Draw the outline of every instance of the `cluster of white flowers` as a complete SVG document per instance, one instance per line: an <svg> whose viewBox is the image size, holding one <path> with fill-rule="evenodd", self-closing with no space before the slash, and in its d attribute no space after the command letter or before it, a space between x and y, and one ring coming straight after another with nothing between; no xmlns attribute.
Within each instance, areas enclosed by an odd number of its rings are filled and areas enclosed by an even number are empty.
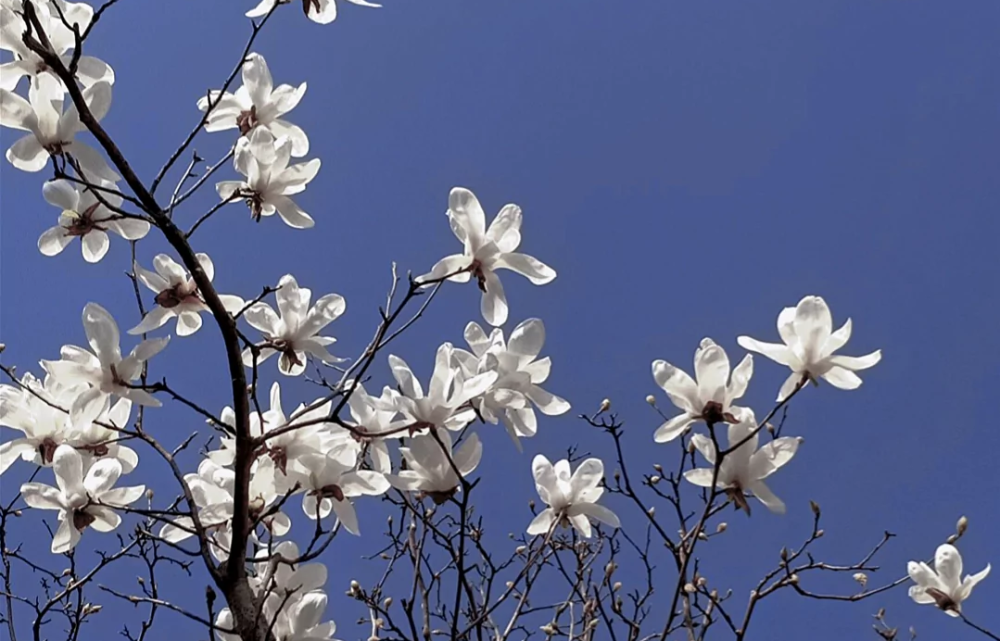
<svg viewBox="0 0 1000 641"><path fill-rule="evenodd" d="M531 317L504 336L510 308L497 270L516 271L537 286L554 281L557 272L536 258L516 251L521 243L522 210L506 204L487 228L484 210L473 192L458 186L450 191L446 214L464 252L443 257L413 287L432 288L444 282L476 282L482 293L481 313L491 332L471 321L463 332L469 351L444 342L438 349L426 389L401 356L387 356L395 384L373 397L356 379L341 383L352 419L336 417L329 397L284 412L279 383L271 386L269 410L250 413L250 436L258 446L250 463L249 511L254 539L262 549L250 581L277 639L296 641L331 638L334 622L321 622L327 602L324 565L298 563L299 549L287 539L292 519L283 509L289 496L300 495L303 513L311 520L332 518L355 536L362 530L353 501L397 489L443 505L467 488L484 450L473 423L503 424L518 448L538 431L537 410L550 417L567 413L571 404L541 387L550 376L551 359L540 356L546 337L543 321ZM52 542L52 552L72 550L87 528L108 533L121 523L120 511L143 496L144 486L114 488L121 475L136 469L137 453L119 442L133 405L160 406L141 376L149 360L167 346L170 337L143 340L123 358L117 321L102 306L89 302L82 312L89 349L66 344L59 360L42 360L43 381L28 373L13 385L0 385L0 423L24 434L0 445L0 475L18 459L53 470L58 487L32 482L20 486L29 507L58 510L59 525ZM109 250L108 230L132 242L146 236L151 223L124 210L117 174L95 149L75 137L86 129L60 78L23 43L19 0L1 0L0 43L15 59L0 66L0 124L29 132L5 153L9 162L22 171L39 172L52 160L57 178L43 185L43 198L61 210L57 225L43 233L37 244L44 255L59 254L75 236L81 239L85 261L99 262ZM802 439L782 436L759 446L760 428L751 409L733 404L744 397L753 373L754 359L748 353L734 369L724 349L706 337L695 351L694 378L663 359L652 362L653 378L681 413L664 421L652 440L667 444L703 423L710 434L692 433L689 442L711 466L684 473L690 484L722 493L748 513L747 492L778 514L787 508L763 481L794 457ZM304 96L307 84L275 86L263 55L251 52L242 65L242 86L233 93L214 91L198 101L208 131L238 130L231 154L241 179L215 185L223 202L246 201L255 220L277 213L292 228L311 228L315 221L292 200L318 174L320 159L291 163L310 152L305 131L284 119ZM312 303L312 292L287 273L273 290L277 310L260 298L248 304L239 296L219 296L225 310L262 334L261 341L243 349L243 364L253 370L276 353L282 376L301 376L309 363L330 366L343 361L327 350L337 339L320 333L347 310L344 297L330 293ZM862 384L856 373L879 362L880 351L860 357L834 355L851 336L851 320L834 332L830 310L822 297L808 296L778 315L779 345L739 336L738 344L792 369L777 395L780 404L819 378L843 390ZM236 441L229 431L236 413L225 407L214 425L222 434L219 443L184 480L193 499L193 513L163 522L158 536L177 544L203 530L218 561L229 558L234 514ZM598 501L604 493L604 464L597 457L581 461L574 472L568 459L554 463L538 454L530 466L544 507L527 526L528 535L551 537L558 527L572 527L584 537L592 536L592 520L616 529L620 518ZM37 17L58 55L74 72L89 110L97 120L109 112L114 73L105 62L71 53L76 41L71 25L86 31L94 10L84 3L48 0L35 3ZM197 332L208 306L190 273L165 253L152 258L153 271L132 264L136 280L155 293L154 305L128 333L146 335L175 319L178 337ZM910 563L911 595L917 603L935 603L953 616L989 568L960 582L961 557L950 543L937 549L935 573L926 564ZM335 0L304 1L305 15L319 24L336 18ZM261 17L286 1L264 0L246 16ZM198 266L211 283L216 269L207 254L198 253ZM215 622L223 629L232 628L233 616L224 608ZM728 450L721 447L715 428L726 423ZM389 444L402 439L394 457ZM15 93L26 78L26 95Z"/></svg>

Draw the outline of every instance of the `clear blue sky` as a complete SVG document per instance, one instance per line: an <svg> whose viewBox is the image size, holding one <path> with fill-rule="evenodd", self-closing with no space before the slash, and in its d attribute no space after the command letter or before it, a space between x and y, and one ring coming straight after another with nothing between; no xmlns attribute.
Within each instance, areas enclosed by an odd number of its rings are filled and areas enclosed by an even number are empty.
<svg viewBox="0 0 1000 641"><path fill-rule="evenodd" d="M335 291L347 297L347 314L332 326L342 355L358 354L369 338L388 284L390 261L419 274L457 247L443 214L452 185L475 190L491 217L507 201L524 207L523 249L558 269L559 277L545 288L506 277L512 325L533 315L545 320L554 370L547 388L574 403L572 415L546 420L520 456L500 428L483 429L491 531L500 546L508 530L527 526L531 455L556 456L571 442L598 453L608 443L573 416L610 397L627 423L629 455L635 467L675 459L674 447L651 444L658 420L642 399L657 391L649 371L656 357L687 366L701 337L711 336L738 359L737 334L774 341L776 313L810 293L826 297L838 325L851 315L855 331L846 353L885 352L858 392L811 388L792 405L786 432L807 439L797 457L775 477L771 488L789 504L788 515L730 516L730 532L710 545L709 580L743 595L775 563L780 546L798 544L810 526L809 498L823 505L826 534L820 555L831 562L854 562L887 530L900 534L884 552L884 580L898 577L908 560L929 556L964 513L972 524L961 546L969 570L1000 563L997 389L1000 384L1000 257L1000 5L989 0L957 2L676 2L671 0L503 2L389 0L380 11L345 6L334 25L307 23L296 3L280 12L258 42L278 83L309 81L308 93L289 118L304 128L324 167L298 201L318 221L313 231L292 231L275 218L254 226L241 206L223 211L195 236L195 249L213 256L219 290L251 296L289 271L318 295ZM103 18L89 51L112 64L118 76L107 126L142 177L149 179L199 116L194 102L232 69L250 29L241 15L252 2L121 2ZM56 259L40 256L34 244L58 213L41 199L41 176L19 173L2 162L2 336L5 362L26 369L84 338L78 315L88 300L107 306L126 328L138 321L127 278L127 244L115 241L103 263L85 265L75 244ZM894 625L914 625L923 639L971 639L969 631L932 608L913 605L902 589L860 605L823 604L780 595L762 604L755 638L830 640L873 637L870 615L885 605ZM155 371L215 409L227 403L225 365L217 333L209 323L197 336L174 341L154 362ZM447 286L429 314L395 349L426 380L439 342L460 342L464 325L478 317L478 292L471 286ZM382 545L374 538L385 518L376 500L358 503L363 534L330 556L332 614L344 640L366 635L340 597L348 581L380 570L355 560ZM984 626L1000 629L1000 573L979 585L965 612ZM199 418L170 406L149 414L149 429L171 443L202 427ZM761 357L746 401L763 414L787 372ZM112 638L133 611L94 594L113 614L98 620L86 638ZM198 607L204 578L167 578L164 591ZM196 634L187 621L164 612L154 641ZM308 383L284 381L286 408L319 395ZM175 492L155 464L132 474L168 496ZM195 146L207 159L221 155L230 135L204 136ZM27 468L20 464L3 477L4 496L21 481ZM213 201L208 194L176 216L189 222ZM135 572L124 567L105 580L128 587ZM87 534L82 559L110 538ZM142 262L166 248L156 240L143 243ZM850 592L855 586L845 578L814 586ZM637 517L613 497L607 502L634 525ZM25 537L44 533L36 522L17 527ZM390 380L381 360L373 389ZM5 150L18 133L2 130Z"/></svg>

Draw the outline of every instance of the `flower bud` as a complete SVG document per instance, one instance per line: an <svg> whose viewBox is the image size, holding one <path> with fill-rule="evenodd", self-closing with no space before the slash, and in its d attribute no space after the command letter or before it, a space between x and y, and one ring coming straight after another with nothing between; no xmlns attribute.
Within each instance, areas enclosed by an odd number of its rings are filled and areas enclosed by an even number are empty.
<svg viewBox="0 0 1000 641"><path fill-rule="evenodd" d="M387 610L391 607L393 601L392 597L388 597L384 599L383 604L383 608Z"/></svg>
<svg viewBox="0 0 1000 641"><path fill-rule="evenodd" d="M662 465L661 465L657 463L653 465L654 470L658 473L662 475L663 471Z"/></svg>
<svg viewBox="0 0 1000 641"><path fill-rule="evenodd" d="M613 476L616 481L620 481L621 477L621 473L619 469L615 469L613 475Z"/></svg>
<svg viewBox="0 0 1000 641"><path fill-rule="evenodd" d="M683 588L685 592L690 594L696 592L696 588L694 584L689 582L684 585L684 588Z"/></svg>
<svg viewBox="0 0 1000 641"><path fill-rule="evenodd" d="M770 435L774 435L776 430L775 426L771 423L769 422L765 424L766 429Z"/></svg>
<svg viewBox="0 0 1000 641"><path fill-rule="evenodd" d="M716 532L716 533L720 534L726 531L726 530L728 526L726 522L721 522L717 525Z"/></svg>
<svg viewBox="0 0 1000 641"><path fill-rule="evenodd" d="M698 532L698 539L703 541L707 541L709 537L703 530Z"/></svg>
<svg viewBox="0 0 1000 641"><path fill-rule="evenodd" d="M651 517L655 516L655 506L648 507L647 514Z"/></svg>
<svg viewBox="0 0 1000 641"><path fill-rule="evenodd" d="M650 405L655 407L656 403L657 402L655 397L651 394L646 396L646 402Z"/></svg>
<svg viewBox="0 0 1000 641"><path fill-rule="evenodd" d="M609 561L605 567L605 573L606 577L610 577L614 572L617 566L613 561Z"/></svg>
<svg viewBox="0 0 1000 641"><path fill-rule="evenodd" d="M866 586L868 581L868 577L864 572L859 572L854 574L852 578L861 585L863 590Z"/></svg>
<svg viewBox="0 0 1000 641"><path fill-rule="evenodd" d="M695 451L695 446L693 441L689 441L688 445L687 446L687 452L692 455Z"/></svg>
<svg viewBox="0 0 1000 641"><path fill-rule="evenodd" d="M519 545L515 550L515 554L520 555L524 554L527 548L525 545Z"/></svg>
<svg viewBox="0 0 1000 641"><path fill-rule="evenodd" d="M602 400L597 414L603 413L609 410L611 406L611 401L607 398Z"/></svg>
<svg viewBox="0 0 1000 641"><path fill-rule="evenodd" d="M532 499L528 501L529 510L530 509L534 509L536 505L535 501Z"/></svg>
<svg viewBox="0 0 1000 641"><path fill-rule="evenodd" d="M820 506L814 501L810 500L810 506L811 510L816 517L820 517L821 511Z"/></svg>
<svg viewBox="0 0 1000 641"><path fill-rule="evenodd" d="M152 500L154 496L154 492L152 488L147 488L145 492L145 494L147 501L152 501Z"/></svg>
<svg viewBox="0 0 1000 641"><path fill-rule="evenodd" d="M825 533L825 532L822 528L815 533L816 538L821 538Z"/></svg>
<svg viewBox="0 0 1000 641"><path fill-rule="evenodd" d="M884 619L885 613L886 612L884 607L879 609L875 616L877 620L881 621Z"/></svg>
<svg viewBox="0 0 1000 641"><path fill-rule="evenodd" d="M797 584L799 581L799 577L797 574L793 574L788 578L788 582L793 584Z"/></svg>
<svg viewBox="0 0 1000 641"><path fill-rule="evenodd" d="M623 584L619 581L618 581L614 583L612 587L613 591L617 591L621 589L622 585Z"/></svg>
<svg viewBox="0 0 1000 641"><path fill-rule="evenodd" d="M696 583L697 587L701 588L705 586L707 584L707 580L705 577L701 576L700 578L699 576Z"/></svg>
<svg viewBox="0 0 1000 641"><path fill-rule="evenodd" d="M651 485L655 485L660 482L661 478L659 475L654 475L649 478L649 482Z"/></svg>
<svg viewBox="0 0 1000 641"><path fill-rule="evenodd" d="M787 561L788 557L788 551L786 547L782 547L781 551L780 552L780 557L782 561Z"/></svg>
<svg viewBox="0 0 1000 641"><path fill-rule="evenodd" d="M966 532L968 525L968 521L967 517L963 515L959 519L956 525L956 533L960 538Z"/></svg>
<svg viewBox="0 0 1000 641"><path fill-rule="evenodd" d="M381 560L386 560L386 561L391 559L390 555L388 555L387 553L383 553L379 555Z"/></svg>

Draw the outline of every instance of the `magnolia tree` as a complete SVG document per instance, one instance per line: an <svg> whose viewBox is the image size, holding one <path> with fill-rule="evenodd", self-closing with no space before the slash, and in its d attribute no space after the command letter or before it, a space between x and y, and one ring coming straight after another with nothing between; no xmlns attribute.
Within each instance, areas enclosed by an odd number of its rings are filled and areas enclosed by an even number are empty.
<svg viewBox="0 0 1000 641"><path fill-rule="evenodd" d="M195 126L150 181L138 176L101 120L111 106L115 76L111 65L85 53L111 0L98 8L62 0L2 0L0 46L14 57L1 65L0 123L25 133L5 154L14 169L46 177L41 196L61 213L37 241L41 254L56 255L78 240L85 262L102 261L112 241L131 244L131 292L141 320L127 331L125 356L119 322L97 301L81 310L86 347L68 344L30 373L5 363L0 424L7 428L0 451L0 474L17 465L30 468L31 481L17 487L5 484L0 511L4 620L9 637L78 639L82 625L102 617L100 601L120 599L137 606L136 621L117 623L126 639L139 639L178 616L203 625L202 638L253 641L313 641L335 638L334 619L365 622L361 638L393 640L546 638L695 639L751 636L753 616L779 590L815 599L858 602L907 584L912 601L937 608L988 638L1000 637L966 615L965 604L991 567L966 575L957 544L969 527L964 517L937 550L911 550L914 561L880 583L870 579L889 532L854 563L834 565L812 553L823 535L820 506L812 503L813 527L801 544L775 551L775 564L747 596L712 582L702 573L706 542L724 533L733 508L753 516L741 528L786 512L786 505L767 485L797 454L803 439L783 434L785 410L801 394L855 389L882 354L844 355L853 328L850 318L836 329L824 298L810 295L777 314L777 343L740 335L737 343L749 352L734 366L724 349L707 337L695 348L693 370L655 359L651 375L666 397L646 400L663 418L656 431L628 434L674 452L675 466L633 470L623 457L623 427L607 400L582 420L607 436L606 459L578 456L573 448L523 461L538 487L533 513L506 545L487 545L483 532L501 526L476 507L477 500L514 501L499 491L503 480L476 473L484 451L479 432L504 428L518 449L548 417L570 413L570 403L545 387L553 363L543 355L547 327L535 317L504 331L510 316L503 281L520 275L536 285L550 284L558 273L546 263L522 251L522 210L508 203L490 220L472 190L456 186L447 197L447 221L458 242L454 255L430 257L420 276L396 274L368 345L352 359L334 354L331 324L346 311L346 300L335 292L316 295L289 273L258 293L220 293L212 283L216 267L194 234L216 211L246 206L254 220L276 216L292 228L312 228L314 219L294 201L321 169L305 131L290 121L307 85L276 84L254 41L276 11L304 11L304 19L327 24L338 16L335 0L264 1L245 14L254 21L250 41L220 88L190 102ZM393 346L442 290L471 282L480 289L483 326L470 321L460 341L437 347L431 379L422 382ZM204 321L216 326L227 361L232 396L226 408L209 407L156 378L157 363L171 357L170 343L199 331ZM327 608L338 545L350 536L363 536L379 569L371 582L345 581L356 611ZM183 405L212 437L194 469L181 465L198 433L180 442L156 418L162 402ZM773 406L754 410L740 404L757 365L790 370ZM164 564L180 567L207 584L203 608L187 608L156 579ZM325 373L319 398L282 399L281 382L304 374L311 364ZM27 519L43 521L51 535L49 559L24 554L18 539ZM130 473L149 461L159 461L176 483L171 495L129 481ZM209 166L188 150L203 133L226 139L230 151ZM139 584L127 593L100 582L110 564L133 564ZM847 575L855 588L839 593L816 592L809 580L819 572ZM214 186L218 202L205 212L183 212L192 194ZM104 551L92 562L74 553L82 538L97 539ZM386 516L370 523L355 511L359 502L383 506ZM170 245L170 253L147 253L143 241L158 234ZM874 631L889 641L899 634L879 611ZM642 526L624 529L615 510L636 510ZM306 535L292 536L292 521L307 521ZM405 359L430 361L430 350Z"/></svg>

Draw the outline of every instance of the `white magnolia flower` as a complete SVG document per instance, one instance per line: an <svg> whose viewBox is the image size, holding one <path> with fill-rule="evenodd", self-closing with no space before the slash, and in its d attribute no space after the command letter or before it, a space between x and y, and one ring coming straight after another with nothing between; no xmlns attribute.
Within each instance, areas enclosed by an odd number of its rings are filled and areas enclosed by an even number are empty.
<svg viewBox="0 0 1000 641"><path fill-rule="evenodd" d="M0 125L31 133L17 141L7 150L6 157L11 164L24 171L35 172L42 170L46 165L50 156L70 155L79 163L85 180L95 183L98 178L116 183L121 178L108 165L99 152L85 143L75 140L75 134L86 130L74 104L63 112L63 97L60 86L54 83L33 83L29 89L29 100L25 99L9 90L0 89ZM97 120L102 119L111 106L111 84L102 80L83 90L83 96L91 112Z"/></svg>
<svg viewBox="0 0 1000 641"><path fill-rule="evenodd" d="M148 392L131 386L139 377L142 372L142 364L158 354L170 342L170 337L144 341L135 346L127 357L122 358L118 324L108 311L96 303L88 303L83 309L83 327L93 353L75 345L64 345L60 351L61 359L57 361L42 361L42 367L62 385L71 386L85 383L91 387L76 397L70 412L70 418L74 425L79 425L84 416L96 416L100 411L95 412L94 407L102 408L112 394L149 407L158 407L162 404Z"/></svg>
<svg viewBox="0 0 1000 641"><path fill-rule="evenodd" d="M496 327L488 337L478 323L470 322L465 329L465 338L472 352L456 349L453 355L467 377L483 372L496 371L498 378L485 393L473 400L483 420L496 424L502 414L507 431L520 449L519 437L532 437L537 431L537 421L533 405L546 415L560 415L570 410L570 403L542 389L539 385L547 380L551 366L550 358L537 359L545 340L544 323L539 319L528 319L517 326L511 333L509 342L505 341L503 331Z"/></svg>
<svg viewBox="0 0 1000 641"><path fill-rule="evenodd" d="M460 377L457 367L453 362L453 347L451 343L444 343L437 350L434 369L426 397L420 383L406 362L395 355L390 355L388 360L394 377L401 393L392 394L393 403L385 409L397 409L411 425L411 430L415 431L431 427L444 427L451 430L459 430L475 419L475 411L468 402L486 391L496 380L498 375L495 371L485 372L469 378Z"/></svg>
<svg viewBox="0 0 1000 641"><path fill-rule="evenodd" d="M359 457L366 451L372 467L376 472L387 473L391 471L391 462L386 441L377 435L385 433L396 435L396 428L401 427L401 423L394 420L398 415L395 405L393 391L389 387L384 388L381 397L371 397L359 382L348 400L354 433L335 425L334 436L338 442L356 448ZM359 437L358 433L370 434L372 437Z"/></svg>
<svg viewBox="0 0 1000 641"><path fill-rule="evenodd" d="M51 548L53 553L69 552L79 541L83 532L88 526L100 532L109 532L117 528L121 521L120 517L112 508L129 505L141 497L145 490L143 485L112 489L122 472L120 463L114 459L102 459L95 462L84 475L83 457L69 445L60 445L55 452L52 465L56 478L58 488L38 483L24 483L20 489L23 498L29 506L38 509L51 509L59 511L60 525L53 538Z"/></svg>
<svg viewBox="0 0 1000 641"><path fill-rule="evenodd" d="M529 535L547 534L555 525L572 526L585 538L590 538L592 532L589 519L593 518L614 528L620 527L620 520L611 510L597 503L604 491L600 484L604 476L603 461L594 457L583 461L572 474L569 461L565 459L558 461L554 466L544 455L537 455L532 461L532 470L539 496L548 507L537 514L526 530Z"/></svg>
<svg viewBox="0 0 1000 641"><path fill-rule="evenodd" d="M0 475L18 458L43 466L50 466L57 447L71 439L69 416L60 407L69 407L79 394L86 389L86 385L62 386L53 376L47 376L41 381L28 372L21 378L21 385L25 388L0 384L0 426L6 426L22 432L25 436L3 443L0 447Z"/></svg>
<svg viewBox="0 0 1000 641"><path fill-rule="evenodd" d="M301 556L298 546L294 542L285 540L279 543L271 550L261 549L255 557L259 559L255 564L255 573L247 579L256 595L264 591L269 591L268 599L273 595L281 601L290 595L305 593L321 589L327 581L327 569L324 563L311 563L301 564L295 563Z"/></svg>
<svg viewBox="0 0 1000 641"><path fill-rule="evenodd" d="M296 479L308 475L309 469L305 459L312 455L321 455L333 449L336 440L332 432L332 423L324 422L332 407L330 402L320 404L307 411L305 405L301 405L291 414L295 417L292 421L286 416L282 408L280 386L276 381L270 389L270 410L264 413L263 432L262 437L268 437L265 442L265 450L274 462L277 470L283 476L289 479L281 485L290 487ZM270 433L295 424L303 424L304 426L269 437Z"/></svg>
<svg viewBox="0 0 1000 641"><path fill-rule="evenodd" d="M935 555L935 571L924 562L909 561L907 568L910 578L917 583L909 588L909 596L918 604L934 604L952 617L960 616L962 602L969 598L974 587L988 575L991 569L990 563L981 571L973 575L967 575L962 580L963 563L961 555L955 546L948 544L943 544L937 548Z"/></svg>
<svg viewBox="0 0 1000 641"><path fill-rule="evenodd" d="M336 0L303 0L302 6L305 13L309 19L318 24L329 24L337 18L337 9ZM246 13L245 17L261 17L267 14L279 0L261 0L257 6ZM346 0L351 3L360 6L377 8L381 5L362 0Z"/></svg>
<svg viewBox="0 0 1000 641"><path fill-rule="evenodd" d="M137 264L133 266L137 277L148 288L157 293L155 298L156 306L146 314L138 325L127 332L131 335L142 334L161 327L172 318L177 317L176 331L178 336L187 336L196 332L203 325L200 313L210 310L201 297L196 284L185 269L166 254L158 254L153 261L155 272L147 270ZM227 311L235 316L244 306L244 300L234 295L218 295ZM199 252L196 256L209 281L214 279L214 266L209 256Z"/></svg>
<svg viewBox="0 0 1000 641"><path fill-rule="evenodd" d="M32 51L24 44L23 35L27 30L25 22L14 9L20 6L1 4L0 9L0 50L11 51L15 60L0 64L0 88L13 91L21 78L27 76L35 82L53 83L62 91L61 82L36 53ZM72 3L59 0L55 3L49 2L34 2L36 16L53 49L61 58L64 65L69 68L73 56L68 53L75 45L75 35L67 25L76 25L82 33L90 24L95 10L86 3ZM80 55L77 64L76 77L84 87L89 87L98 82L114 83L114 71L104 62L91 56ZM55 10L53 4L59 4L59 11Z"/></svg>
<svg viewBox="0 0 1000 641"><path fill-rule="evenodd" d="M43 186L43 196L47 202L61 210L57 225L46 230L38 240L39 251L45 256L54 256L62 252L74 238L80 238L83 258L88 262L96 263L106 255L110 244L108 232L112 232L127 240L137 240L146 236L151 226L145 220L125 217L108 209L104 202L116 208L122 204L122 197L108 192L101 192L100 196L103 202L91 190L66 180L58 179L46 182ZM98 180L101 186L111 189L115 188L114 183Z"/></svg>
<svg viewBox="0 0 1000 641"><path fill-rule="evenodd" d="M332 639L336 629L334 621L320 622L327 608L327 595L319 589L293 596L290 600L274 598L273 594L268 596L262 609L262 615L265 620L273 622L272 633L275 639L282 641L323 641ZM229 608L224 608L216 617L215 626L224 629L233 629L236 624ZM219 631L215 633L221 641L240 641L240 635Z"/></svg>
<svg viewBox="0 0 1000 641"><path fill-rule="evenodd" d="M832 318L830 310L823 298L816 296L806 296L794 307L786 307L779 315L777 323L779 332L784 344L765 343L746 336L740 336L737 341L743 348L759 353L781 364L791 368L792 373L779 391L778 400L782 400L806 380L816 381L821 377L835 387L846 390L855 389L863 382L854 372L872 367L881 360L881 350L860 357L838 356L833 353L845 345L851 336L852 324L849 318L839 330L832 331Z"/></svg>
<svg viewBox="0 0 1000 641"><path fill-rule="evenodd" d="M685 431L695 422L702 421L711 424L722 422L734 422L732 401L742 398L753 372L753 360L751 355L746 355L733 371L730 381L730 362L724 350L709 338L704 338L695 353L694 368L697 382L682 370L663 360L657 360L652 363L652 370L655 381L666 393L674 405L684 412L665 422L654 432L654 440L661 443L673 440Z"/></svg>
<svg viewBox="0 0 1000 641"><path fill-rule="evenodd" d="M744 492L749 491L772 512L782 514L786 511L785 504L769 489L764 480L791 460L801 442L800 438L782 437L767 443L758 449L758 436L755 432L758 426L753 411L747 408L734 408L738 422L730 424L728 428L728 443L730 448L748 438L745 443L723 458L716 480L716 486L724 490L737 506L750 514L750 508L746 501ZM684 475L686 480L699 487L711 487L714 467L689 469ZM701 434L695 434L690 441L713 467L716 461L716 452L711 439Z"/></svg>
<svg viewBox="0 0 1000 641"><path fill-rule="evenodd" d="M476 196L467 189L456 187L450 191L448 215L453 232L464 245L464 253L447 256L434 265L431 271L417 279L423 281L445 278L454 282L465 283L474 275L483 294L481 308L484 319L493 326L503 325L507 321L508 309L505 294L496 270L508 269L527 277L535 286L551 282L557 275L553 269L531 256L515 252L521 240L522 213L518 206L512 204L504 205L487 230L484 212Z"/></svg>
<svg viewBox="0 0 1000 641"><path fill-rule="evenodd" d="M335 342L336 338L316 335L324 328L343 314L346 308L346 301L339 294L328 294L317 300L314 306L310 309L311 290L299 287L297 281L290 273L281 278L275 295L278 309L278 313L268 304L261 302L255 304L244 313L244 317L250 325L264 334L264 341L261 345L257 364L262 363L274 354L279 353L279 371L284 375L299 376L305 369L307 354L325 363L335 363L344 360L331 355L326 348ZM253 351L248 348L243 353L243 362L248 367L254 367Z"/></svg>
<svg viewBox="0 0 1000 641"><path fill-rule="evenodd" d="M169 337L143 341L124 359L121 354L119 329L114 319L108 311L96 303L88 303L83 310L82 321L93 353L74 345L64 345L61 351L61 359L57 361L42 360L41 364L48 374L67 386L86 384L91 387L80 394L72 404L70 416L73 424L79 425L84 416L96 416L104 405L112 394L145 406L159 407L162 403L146 391L132 387L132 383L139 379L144 363L161 351L169 341Z"/></svg>
<svg viewBox="0 0 1000 641"><path fill-rule="evenodd" d="M267 128L275 138L287 137L292 143L291 155L297 157L307 155L309 148L309 142L304 130L280 117L298 105L308 86L304 81L296 88L286 84L274 87L271 74L264 57L256 53L249 53L242 67L243 84L234 94L227 92L220 96L218 90L211 91L208 96L199 99L198 108L202 111L208 110L210 102L217 103L209 114L205 130L211 132L237 128L244 137L257 127Z"/></svg>
<svg viewBox="0 0 1000 641"><path fill-rule="evenodd" d="M235 472L206 458L199 464L198 473L185 475L185 481L190 489L199 509L198 513L201 524L209 534L212 544L212 554L221 561L228 558L231 541L231 524L234 514ZM279 498L283 490L279 485L273 460L265 455L256 459L251 470L249 489L249 518L254 521L261 519L261 524L275 537L285 536L292 525L289 518L282 510L270 513L270 508ZM193 520L189 517L179 517L161 528L159 536L170 542L180 542L194 535Z"/></svg>
<svg viewBox="0 0 1000 641"><path fill-rule="evenodd" d="M359 525L356 511L349 498L366 495L377 496L385 493L390 486L384 474L375 471L355 469L357 464L357 451L348 445L339 445L327 454L318 453L304 456L302 460L307 473L296 480L305 491L302 502L303 511L310 519L325 518L333 511L345 529L355 535L359 535Z"/></svg>
<svg viewBox="0 0 1000 641"><path fill-rule="evenodd" d="M419 434L409 439L408 447L400 447L399 451L407 463L407 468L394 475L388 475L388 482L399 490L418 492L432 499L435 504L443 504L461 488L460 474L465 477L472 473L478 465L482 456L482 446L477 435L472 432L453 454L451 434L445 429L435 428L434 434L428 433Z"/></svg>
<svg viewBox="0 0 1000 641"><path fill-rule="evenodd" d="M127 427L131 413L132 401L124 397L112 404L107 396L104 406L88 405L86 409L90 411L99 410L93 417L85 412L80 418L80 423L72 427L68 434L68 441L84 458L88 466L93 460L104 459L115 459L120 463L123 473L129 473L134 470L138 463L138 456L136 452L120 442L121 435L109 425L123 430Z"/></svg>
<svg viewBox="0 0 1000 641"><path fill-rule="evenodd" d="M287 225L299 229L312 227L315 221L289 197L305 190L306 185L317 175L322 162L317 158L304 163L289 165L293 147L293 141L286 137L276 139L268 129L258 126L246 137L241 138L237 141L234 154L234 164L237 171L246 177L246 181L224 181L216 184L217 191L222 200L244 199L249 207L254 220L259 221L262 216L272 216L277 212Z"/></svg>

